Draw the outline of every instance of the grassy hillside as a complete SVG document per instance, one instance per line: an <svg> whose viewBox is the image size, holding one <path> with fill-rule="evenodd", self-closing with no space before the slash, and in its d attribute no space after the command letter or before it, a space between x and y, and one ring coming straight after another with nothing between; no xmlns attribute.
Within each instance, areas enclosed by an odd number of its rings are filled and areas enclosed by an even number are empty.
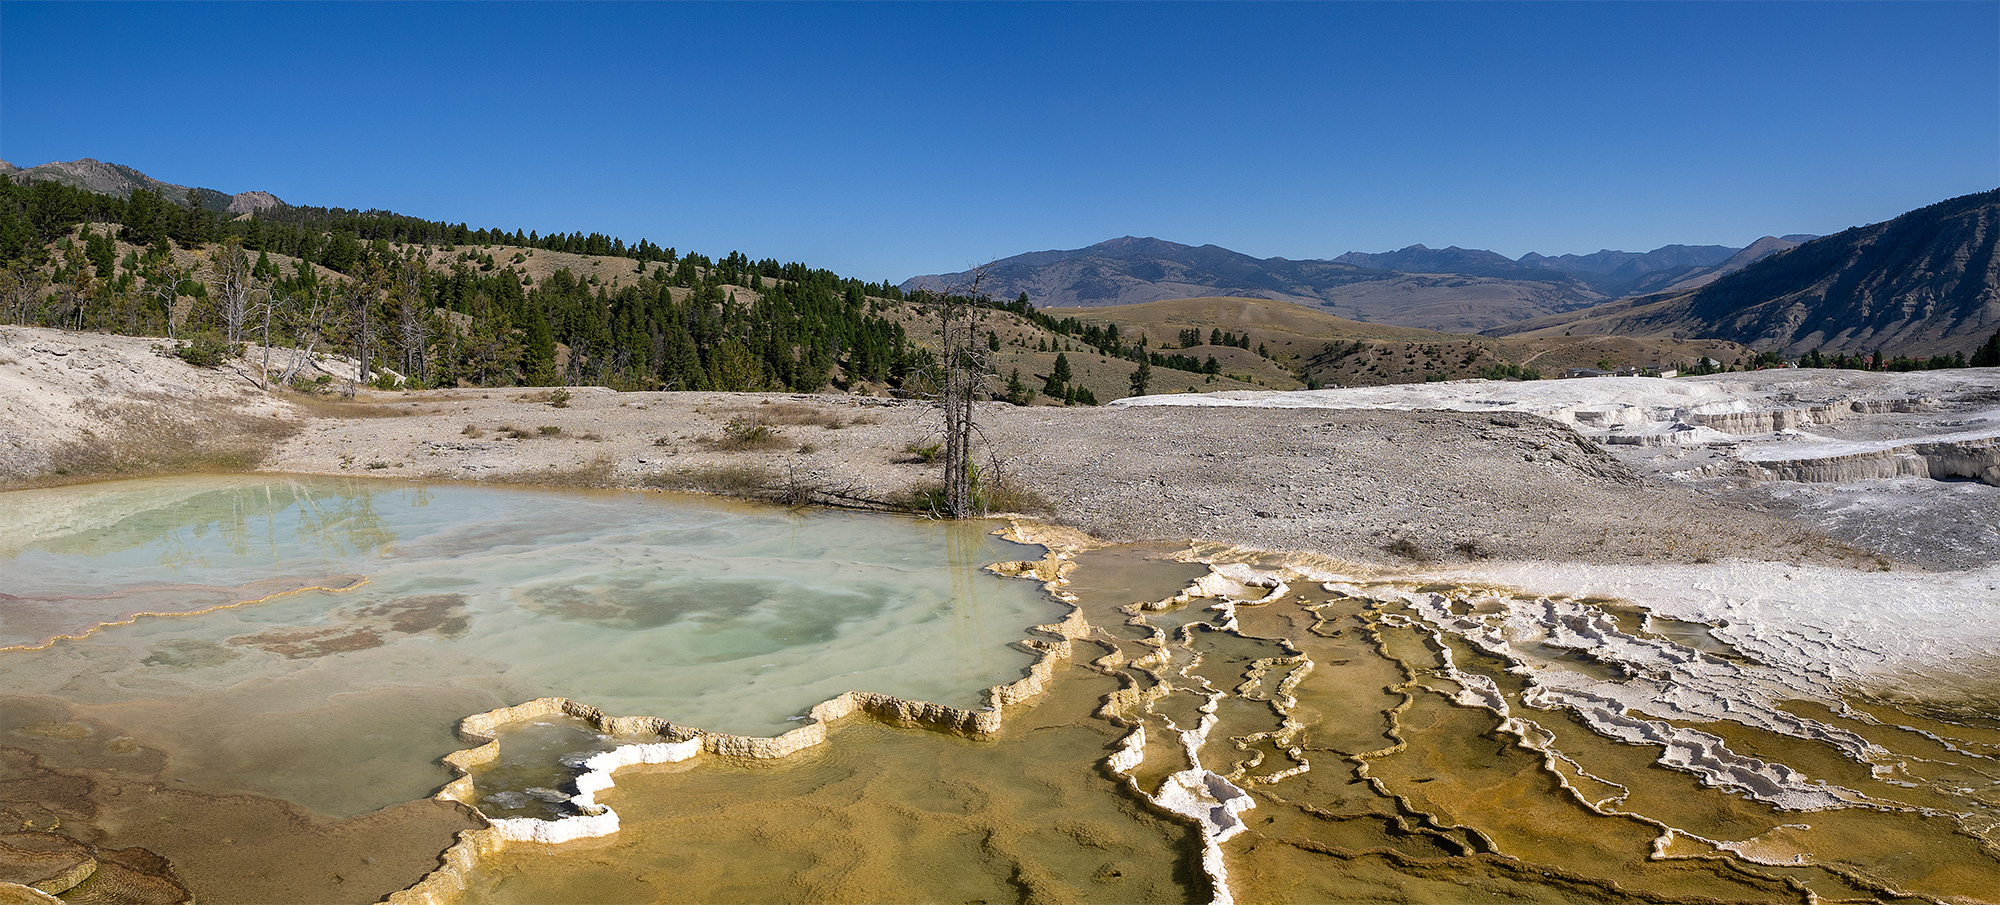
<svg viewBox="0 0 2000 905"><path fill-rule="evenodd" d="M1325 386L1360 386L1476 378L1508 378L1532 371L1553 378L1569 367L1683 365L1709 357L1726 365L1751 358L1750 350L1732 342L1598 336L1540 336L1498 339L1481 335L1448 333L1347 319L1291 303L1249 298L1206 297L1107 307L1046 310L1048 315L1104 326L1116 324L1123 335L1145 338L1153 348L1177 351L1200 359L1215 354L1224 372L1273 388L1295 388L1309 383ZM1248 350L1205 342L1212 330L1247 337ZM1179 341L1191 329L1200 330L1204 343L1180 350Z"/></svg>
<svg viewBox="0 0 2000 905"><path fill-rule="evenodd" d="M939 357L935 320L922 303L891 286L737 253L719 258L594 235L543 236L424 221L387 213L283 207L230 218L135 191L127 200L47 182L22 187L0 178L0 321L198 340L206 357L263 334L263 308L270 307L270 344L352 356L388 386L602 385L616 389L822 392L923 396L927 371ZM1675 364L1708 355L1728 363L1742 356L1729 349L1549 337L1520 342L1351 320L1289 302L1237 297L1197 297L1124 306L1038 311L1024 301L981 303L978 328L990 376L981 392L1020 403L1105 402L1136 391L1162 393L1521 376L1525 367L1548 373L1572 364Z"/></svg>

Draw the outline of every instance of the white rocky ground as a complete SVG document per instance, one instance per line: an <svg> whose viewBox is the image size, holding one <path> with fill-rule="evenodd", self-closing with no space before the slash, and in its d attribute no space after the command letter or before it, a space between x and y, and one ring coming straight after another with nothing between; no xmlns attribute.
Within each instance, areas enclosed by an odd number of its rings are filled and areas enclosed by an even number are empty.
<svg viewBox="0 0 2000 905"><path fill-rule="evenodd" d="M1690 599L1670 592L1698 581L1729 585L1714 601L1753 600L1802 564L1856 576L1886 568L1928 590L1826 579L1799 600L1864 610L1895 600L1935 599L1953 614L1920 624L1881 621L1870 637L1940 633L1955 618L1990 624L2000 537L2000 369L1897 374L1793 370L1672 379L1625 378L1436 384L1298 392L1143 397L1096 409L981 405L982 431L1023 507L1112 541L1202 542L1322 555L1378 569L1472 569L1502 580L1623 589L1665 608ZM260 390L244 362L200 370L161 352L157 340L0 327L0 480L18 484L206 467L411 478L693 488L768 496L798 490L816 502L897 501L936 475L905 449L935 438L931 410L920 404L840 396L632 393L575 387L566 403L534 389L363 393L353 403ZM720 444L734 424L766 424L776 437L750 449ZM1737 619L1740 603L1720 602L1690 615Z"/></svg>
<svg viewBox="0 0 2000 905"><path fill-rule="evenodd" d="M1631 377L1518 382L1475 381L1276 393L1231 392L1196 396L1156 396L1118 401L1121 406L1204 405L1293 408L1526 413L1565 424L1642 472L1747 506L1781 511L1849 543L1921 564L1949 568L1976 567L2000 558L2000 368L1895 373L1786 369L1668 379Z"/></svg>
<svg viewBox="0 0 2000 905"><path fill-rule="evenodd" d="M2000 687L2000 369L1982 369L1908 374L1782 371L1678 379L1612 378L1514 383L1480 381L1325 391L1146 397L1100 408L980 406L984 439L1022 506L1041 498L1044 517L1110 540L1191 542L1190 555L1269 561L1274 551L1301 575L1450 582L1520 589L1485 623L1409 598L1418 616L1475 644L1545 640L1639 667L1632 682L1545 681L1548 702L1573 708L1609 733L1641 730L1628 711L1672 705L1690 716L1753 705L1770 726L1792 719L1776 705L1810 691L1830 701L1849 690L1982 709ZM200 370L163 353L152 340L0 327L0 486L207 467L450 480L519 481L594 486L666 486L836 502L900 500L935 474L908 450L930 440L931 411L923 405L839 396L621 393L595 388L362 393L352 402L263 390L244 362ZM1625 599L1658 616L1694 623L1755 665L1770 687L1749 688L1733 662L1613 633L1601 617L1568 596ZM1811 792L1782 775L1724 766L1728 783L1770 786L1773 801ZM766 443L728 443L761 425ZM1714 746L1688 745L1689 757L1711 757Z"/></svg>
<svg viewBox="0 0 2000 905"><path fill-rule="evenodd" d="M1447 576L1526 589L1534 593L1623 599L1658 614L1704 624L1729 645L1767 663L1792 664L1833 687L1858 683L1877 693L1957 704L1973 703L2000 685L2000 521L2000 368L1892 374L1817 370L1784 370L1671 379L1614 377L1518 383L1465 382L1317 391L1144 397L1117 402L1120 407L1205 406L1527 413L1567 424L1643 474L1680 486L1718 503L1786 517L1891 560L1928 569L1865 570L1747 556L1716 563L1581 562L1569 557L1474 563L1443 570Z"/></svg>

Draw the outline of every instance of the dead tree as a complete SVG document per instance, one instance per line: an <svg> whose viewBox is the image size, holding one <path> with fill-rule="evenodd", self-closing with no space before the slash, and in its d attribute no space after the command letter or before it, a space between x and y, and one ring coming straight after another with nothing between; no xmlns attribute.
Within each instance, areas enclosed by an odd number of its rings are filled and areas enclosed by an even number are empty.
<svg viewBox="0 0 2000 905"><path fill-rule="evenodd" d="M427 351L430 339L428 325L428 306L422 286L426 267L413 255L396 266L390 292L396 303L399 316L400 349L404 376L424 383L428 382Z"/></svg>
<svg viewBox="0 0 2000 905"><path fill-rule="evenodd" d="M262 299L256 308L261 317L261 339L260 388L268 390L270 386L270 364L271 340L270 333L273 316L277 308L287 301L285 295L275 289L260 290Z"/></svg>
<svg viewBox="0 0 2000 905"><path fill-rule="evenodd" d="M233 346L241 340L242 329L250 308L250 298L253 288L253 266L238 237L232 236L223 241L212 257L211 268L217 291L217 305L224 324L226 341Z"/></svg>
<svg viewBox="0 0 2000 905"><path fill-rule="evenodd" d="M296 294L282 310L289 322L293 341L291 360L276 382L290 386L310 362L314 345L340 328L340 309L330 288L316 282L311 282L296 290Z"/></svg>
<svg viewBox="0 0 2000 905"><path fill-rule="evenodd" d="M930 377L945 436L942 444L943 494L939 516L961 519L974 514L975 498L973 448L978 431L973 404L979 388L988 373L986 347L978 335L976 313L982 299L981 293L986 267L975 268L966 282L940 287L918 289L917 302L939 319L939 351Z"/></svg>
<svg viewBox="0 0 2000 905"><path fill-rule="evenodd" d="M189 270L177 267L169 259L159 263L149 275L150 291L162 301L165 310L166 328L170 343L176 341L177 314L180 300L180 289L182 284L192 278Z"/></svg>
<svg viewBox="0 0 2000 905"><path fill-rule="evenodd" d="M356 379L348 394L370 382L372 357L374 353L374 332L373 309L385 276L379 263L371 263L363 277L346 284L346 297L348 314L356 345Z"/></svg>

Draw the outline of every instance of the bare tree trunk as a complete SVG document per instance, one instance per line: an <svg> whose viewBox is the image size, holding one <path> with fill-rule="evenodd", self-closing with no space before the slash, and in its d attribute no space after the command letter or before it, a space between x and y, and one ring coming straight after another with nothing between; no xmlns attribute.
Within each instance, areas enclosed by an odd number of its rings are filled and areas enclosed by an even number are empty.
<svg viewBox="0 0 2000 905"><path fill-rule="evenodd" d="M357 372L357 382L363 386L371 381L371 367L373 338L372 323L368 310L368 303L365 298L362 303L360 327Z"/></svg>
<svg viewBox="0 0 2000 905"><path fill-rule="evenodd" d="M274 310L281 299L274 293L267 293L262 310L262 357L260 369L261 388L268 390L270 386L270 374L269 361L271 348L270 343L270 328Z"/></svg>
<svg viewBox="0 0 2000 905"><path fill-rule="evenodd" d="M985 346L979 342L975 315L986 268L980 266L967 284L920 291L939 318L940 353L936 386L945 435L942 454L943 474L943 517L962 518L972 515L977 505L974 481L973 446L978 429L974 416L974 400L986 370Z"/></svg>
<svg viewBox="0 0 2000 905"><path fill-rule="evenodd" d="M171 344L176 340L176 312L179 296L179 285L183 277L182 273L170 263L161 265L155 277L162 281L160 285L153 287L152 292L162 300L165 309L166 331Z"/></svg>
<svg viewBox="0 0 2000 905"><path fill-rule="evenodd" d="M374 341L372 311L374 296L379 284L378 279L370 278L357 281L350 285L348 301L354 319L357 364L355 388L369 384Z"/></svg>
<svg viewBox="0 0 2000 905"><path fill-rule="evenodd" d="M303 350L296 340L290 362L278 378L278 382L289 386L296 378L310 358L313 343L309 341L305 342Z"/></svg>
<svg viewBox="0 0 2000 905"><path fill-rule="evenodd" d="M224 323L226 339L232 346L241 340L242 328L248 314L252 277L252 265L238 238L231 236L219 246L213 258L212 265L218 292L218 301Z"/></svg>
<svg viewBox="0 0 2000 905"><path fill-rule="evenodd" d="M423 269L415 260L411 259L398 265L394 293L399 303L401 353L405 377L427 382L426 351L429 337L423 314L424 302L422 284Z"/></svg>

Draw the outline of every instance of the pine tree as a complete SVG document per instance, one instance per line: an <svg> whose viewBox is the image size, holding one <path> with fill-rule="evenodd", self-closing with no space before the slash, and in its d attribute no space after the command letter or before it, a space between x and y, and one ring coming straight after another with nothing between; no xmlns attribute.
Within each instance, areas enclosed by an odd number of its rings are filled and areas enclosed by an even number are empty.
<svg viewBox="0 0 2000 905"><path fill-rule="evenodd" d="M1021 380L1019 369L1017 368L1011 371L1005 390L1007 401L1018 406L1023 406L1032 401L1034 393L1026 388Z"/></svg>
<svg viewBox="0 0 2000 905"><path fill-rule="evenodd" d="M1068 384L1071 377L1070 367L1066 355L1058 354L1054 367L1046 379L1042 393L1056 399L1061 399L1067 401L1069 394Z"/></svg>
<svg viewBox="0 0 2000 905"><path fill-rule="evenodd" d="M2000 331L1996 331L1994 335L1975 351L1967 363L1972 367L2000 367Z"/></svg>

